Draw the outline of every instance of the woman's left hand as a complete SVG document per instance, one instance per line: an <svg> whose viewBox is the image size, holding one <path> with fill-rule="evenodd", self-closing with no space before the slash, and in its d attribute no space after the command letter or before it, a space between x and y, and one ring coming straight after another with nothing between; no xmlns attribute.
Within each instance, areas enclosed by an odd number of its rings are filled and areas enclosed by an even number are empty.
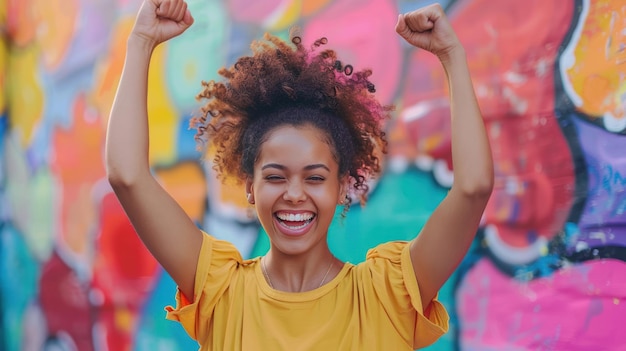
<svg viewBox="0 0 626 351"><path fill-rule="evenodd" d="M408 13L399 15L398 21L396 25L396 32L403 37L406 41L414 46L428 51L438 56L440 60L447 60L453 52L463 49L455 33L442 8L439 4L433 4Z"/></svg>

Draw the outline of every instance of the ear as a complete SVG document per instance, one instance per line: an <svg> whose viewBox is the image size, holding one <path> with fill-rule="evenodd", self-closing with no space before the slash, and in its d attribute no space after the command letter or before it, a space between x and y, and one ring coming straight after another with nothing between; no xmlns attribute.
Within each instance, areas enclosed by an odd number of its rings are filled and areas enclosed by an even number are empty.
<svg viewBox="0 0 626 351"><path fill-rule="evenodd" d="M350 178L348 174L346 174L340 178L340 188L338 200L338 205L345 205L346 203L346 198L347 198L350 186Z"/></svg>
<svg viewBox="0 0 626 351"><path fill-rule="evenodd" d="M250 204L254 204L255 203L254 196L253 183L251 178L249 176L247 179L246 177L245 187L247 200Z"/></svg>

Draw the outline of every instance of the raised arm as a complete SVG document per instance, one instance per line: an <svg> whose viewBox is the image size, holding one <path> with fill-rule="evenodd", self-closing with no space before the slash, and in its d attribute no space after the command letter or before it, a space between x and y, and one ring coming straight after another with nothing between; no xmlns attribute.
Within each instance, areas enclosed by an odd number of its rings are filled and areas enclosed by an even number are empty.
<svg viewBox="0 0 626 351"><path fill-rule="evenodd" d="M136 22L127 42L127 51L123 71L110 116L108 127L106 145L106 166L109 182L138 234L146 246L157 260L173 278L185 296L191 301L193 297L195 272L202 239L202 234L185 212L161 186L152 175L148 159L148 149L147 84L149 63L153 51L158 44L182 33L192 24L193 20L185 2L181 0L145 0L137 16Z"/></svg>
<svg viewBox="0 0 626 351"><path fill-rule="evenodd" d="M413 266L422 296L422 304L425 309L444 283L459 265L474 238L482 215L492 190L494 179L491 152L481 113L478 106L473 88L464 50L440 6L435 4L399 17L396 31L412 45L429 51L438 56L445 70L450 90L451 112L452 155L454 182L448 194L435 210L418 236L412 241L410 249Z"/></svg>

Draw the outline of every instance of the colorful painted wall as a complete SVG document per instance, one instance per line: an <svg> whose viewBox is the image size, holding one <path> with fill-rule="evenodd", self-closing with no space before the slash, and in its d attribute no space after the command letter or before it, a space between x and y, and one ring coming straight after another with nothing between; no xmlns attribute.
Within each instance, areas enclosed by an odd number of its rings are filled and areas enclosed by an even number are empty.
<svg viewBox="0 0 626 351"><path fill-rule="evenodd" d="M497 184L473 248L440 294L452 315L453 329L430 350L625 350L626 308L626 0L459 0L442 2L467 50L476 90L492 142ZM163 306L173 303L174 284L140 244L106 181L102 155L106 123L123 62L125 42L140 0L1 0L0 5L0 113L0 350L193 350L197 348L177 324L165 320ZM150 74L151 161L157 176L197 223L216 236L233 241L247 257L263 254L269 244L246 204L242 188L217 182L209 166L200 161L188 122L199 106L194 98L202 80L216 78L216 70L248 51L249 42L266 31L285 37L289 26L301 25L306 41L326 35L345 61L357 67L372 67L380 100L397 105L397 115L387 126L391 142L383 176L371 186L370 202L364 209L354 205L346 221L333 224L329 240L336 254L346 261L361 262L367 249L382 241L413 238L451 184L449 109L444 73L434 57L404 45L393 31L397 15L431 2L402 0L280 0L249 1L188 0L197 22L186 34L162 46L155 55Z"/></svg>

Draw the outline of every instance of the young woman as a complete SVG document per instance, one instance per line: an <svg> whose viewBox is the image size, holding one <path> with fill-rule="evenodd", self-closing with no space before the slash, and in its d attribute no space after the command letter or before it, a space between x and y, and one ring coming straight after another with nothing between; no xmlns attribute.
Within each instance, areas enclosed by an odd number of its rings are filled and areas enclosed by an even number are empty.
<svg viewBox="0 0 626 351"><path fill-rule="evenodd" d="M194 21L183 0L145 0L129 38L125 66L110 118L106 149L106 159L109 181L143 242L179 286L175 308L167 307L167 318L179 321L204 350L410 350L430 344L448 330L448 315L436 298L437 292L459 264L474 236L493 185L493 171L488 141L473 89L463 49L439 4L399 16L395 31L410 44L437 54L448 76L452 107L454 185L414 241L385 243L369 251L364 263L355 265L338 260L327 247L327 232L338 204L347 206L351 187L363 191L366 178L381 171L375 150L387 144L380 126L390 111L375 100L369 71L357 71L337 60L332 50L323 50L326 38L319 39L311 50L304 47L296 34L290 45L270 36L253 46L253 56L240 58L233 67L219 71L225 80L206 83L200 96L208 100L201 115L194 120L199 136L217 146L216 169L223 174L236 174L246 184L247 196L272 244L266 256L244 261L233 245L214 238L198 229L174 200L159 185L151 173L148 161L147 77L151 53L158 44L184 32Z"/></svg>

